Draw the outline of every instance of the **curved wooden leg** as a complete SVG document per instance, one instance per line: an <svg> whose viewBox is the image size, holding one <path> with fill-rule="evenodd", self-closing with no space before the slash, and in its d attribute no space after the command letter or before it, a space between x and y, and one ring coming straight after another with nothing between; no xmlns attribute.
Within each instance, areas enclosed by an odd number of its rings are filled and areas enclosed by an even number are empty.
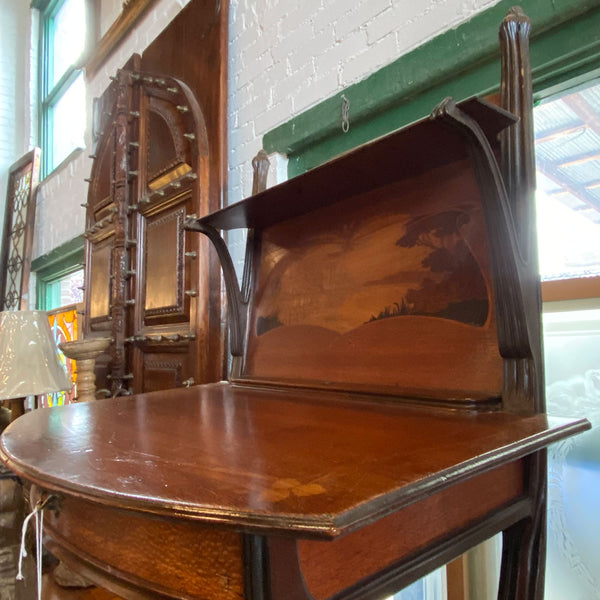
<svg viewBox="0 0 600 600"><path fill-rule="evenodd" d="M502 561L498 600L543 600L544 594L546 558L546 492L547 488L546 473L546 453L542 451L533 456L530 465L529 483L532 494L532 513L530 517L516 524L503 532L503 542Z"/></svg>

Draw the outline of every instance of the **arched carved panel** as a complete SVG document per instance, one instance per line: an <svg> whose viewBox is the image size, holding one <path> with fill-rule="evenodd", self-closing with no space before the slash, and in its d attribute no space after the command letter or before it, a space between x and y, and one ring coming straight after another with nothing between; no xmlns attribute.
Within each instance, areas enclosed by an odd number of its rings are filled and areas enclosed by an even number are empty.
<svg viewBox="0 0 600 600"><path fill-rule="evenodd" d="M114 341L110 349L109 386L114 395L181 385L181 378L150 365L145 357L165 354L185 366L185 381L192 377L198 382L219 380L223 375L222 311L219 269L205 242L184 232L185 219L218 209L223 187L226 104L226 60L227 8L217 0L192 0L141 56L134 56L115 77L100 100L95 103L94 154L87 213L86 295L91 298L86 309L86 332L109 331ZM107 231L113 231L108 242Z"/></svg>
<svg viewBox="0 0 600 600"><path fill-rule="evenodd" d="M114 158L113 154L114 150L114 133L111 129L98 146L98 153L97 158L94 162L94 169L92 173L91 183L88 196L88 204L91 209L91 214L96 222L103 217L102 210L111 202L111 182L114 178L113 165Z"/></svg>
<svg viewBox="0 0 600 600"><path fill-rule="evenodd" d="M156 98L151 98L147 118L148 142L147 165L149 182L154 181L172 169L183 164L187 164L190 171L189 158L186 154L182 128L180 120L175 108L172 104Z"/></svg>

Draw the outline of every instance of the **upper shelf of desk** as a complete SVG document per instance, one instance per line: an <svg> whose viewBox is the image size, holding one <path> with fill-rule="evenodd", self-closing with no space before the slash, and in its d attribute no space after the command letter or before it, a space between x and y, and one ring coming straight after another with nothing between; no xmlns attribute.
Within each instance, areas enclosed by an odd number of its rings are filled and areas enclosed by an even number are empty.
<svg viewBox="0 0 600 600"><path fill-rule="evenodd" d="M223 230L242 228L263 228L286 219L292 218L395 181L459 160L467 156L467 147L458 135L435 118L429 118L362 146L310 171L298 178L290 180L233 205L199 219L197 223ZM499 132L516 121L514 115L483 100L471 99L459 104L458 108L469 116L477 123L492 146L496 144Z"/></svg>

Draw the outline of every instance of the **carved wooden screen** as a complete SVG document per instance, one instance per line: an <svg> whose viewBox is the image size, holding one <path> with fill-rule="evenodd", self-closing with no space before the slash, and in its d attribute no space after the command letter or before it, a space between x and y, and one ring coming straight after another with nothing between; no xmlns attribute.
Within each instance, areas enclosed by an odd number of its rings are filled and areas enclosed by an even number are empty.
<svg viewBox="0 0 600 600"><path fill-rule="evenodd" d="M108 335L114 339L109 355L97 360L98 387L108 389L114 394L144 392L221 379L223 372L223 353L219 270L208 256L206 241L185 233L184 224L188 216L205 214L219 207L222 185L224 93L219 83L223 66L219 62L200 68L193 61L203 61L205 55L196 48L193 59L173 56L172 48L185 54L185 48L170 38L193 39L181 32L206 21L204 12L213 10L218 19L209 19L209 32L200 44L217 44L226 30L227 21L218 1L193 0L147 51L143 57L133 56L96 104L95 130L98 134L87 205L86 301L85 335ZM166 62L164 58L167 46L170 50Z"/></svg>
<svg viewBox="0 0 600 600"><path fill-rule="evenodd" d="M39 180L40 158L40 148L34 148L10 168L5 212L4 229L2 241L1 266L2 275L0 287L0 310L16 310L28 308L28 292L35 213L35 193Z"/></svg>

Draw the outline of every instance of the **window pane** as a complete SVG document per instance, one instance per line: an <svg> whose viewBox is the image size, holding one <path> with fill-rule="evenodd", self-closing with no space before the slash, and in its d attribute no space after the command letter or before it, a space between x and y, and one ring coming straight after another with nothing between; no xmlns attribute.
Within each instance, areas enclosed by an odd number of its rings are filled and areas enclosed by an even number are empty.
<svg viewBox="0 0 600 600"><path fill-rule="evenodd" d="M61 307L79 303L83 301L83 268L46 283L45 303L44 310L52 310Z"/></svg>
<svg viewBox="0 0 600 600"><path fill-rule="evenodd" d="M85 117L85 88L83 75L81 73L55 105L52 112L52 145L53 151L51 168L57 167L76 147L84 147Z"/></svg>
<svg viewBox="0 0 600 600"><path fill-rule="evenodd" d="M538 234L540 247L540 269L543 280L562 279L600 275L600 83L576 92L567 92L564 96L536 107L534 113L536 146Z"/></svg>
<svg viewBox="0 0 600 600"><path fill-rule="evenodd" d="M84 0L66 0L54 18L53 49L53 70L50 87L54 86L66 71L81 55L85 47L86 29L85 7Z"/></svg>

